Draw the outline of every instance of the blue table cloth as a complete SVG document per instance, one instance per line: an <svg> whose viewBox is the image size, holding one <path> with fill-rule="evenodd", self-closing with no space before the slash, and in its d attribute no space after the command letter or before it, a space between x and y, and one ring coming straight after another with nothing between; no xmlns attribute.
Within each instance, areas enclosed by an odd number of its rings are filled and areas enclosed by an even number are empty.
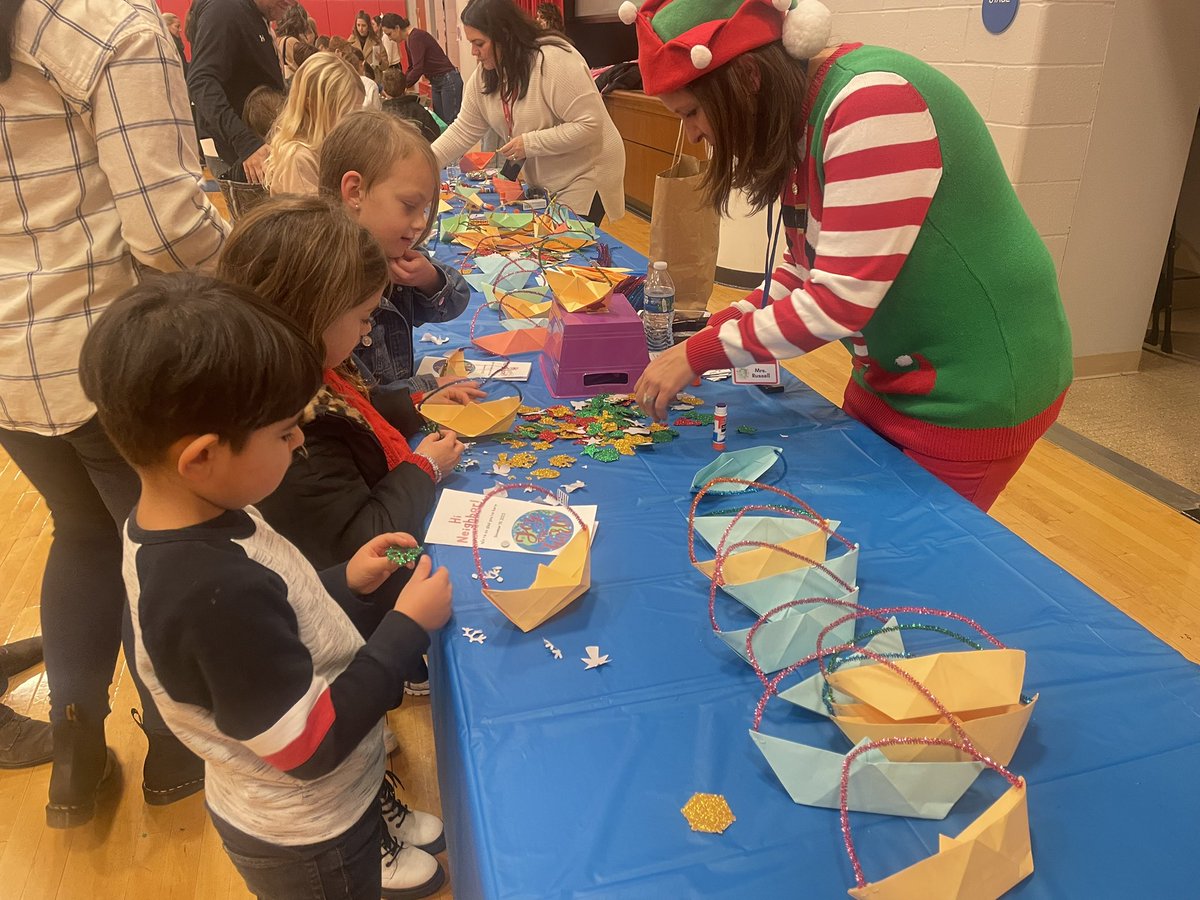
<svg viewBox="0 0 1200 900"><path fill-rule="evenodd" d="M682 427L680 439L606 465L581 455L579 447L555 445L580 459L562 479L586 481L571 503L599 505L590 590L566 611L527 635L515 628L481 595L468 550L438 546L432 553L453 572L455 614L431 650L434 726L453 887L458 898L841 897L853 881L835 811L794 805L747 735L761 687L752 670L710 631L706 580L687 562L686 525L692 475L713 459L710 428ZM1010 894L1016 898L1195 896L1196 813L1200 806L1200 669L799 382L786 375L786 393L771 396L726 382L702 384L696 395L729 405L729 449L768 444L784 446L786 463L763 476L800 496L862 546L859 574L863 605L925 604L966 614L1027 656L1026 691L1041 698L1010 769L1027 778L1035 873ZM856 813L851 822L868 880L878 880L936 851L938 832L957 834L1007 786L986 771L942 823ZM775 699L763 721L763 731L844 752L850 748L831 723ZM737 821L721 835L692 832L679 809L697 791L724 794ZM470 452L483 464L447 481L451 488L484 492L497 480L483 473L500 446L482 442ZM513 554L485 554L484 565L503 564L506 588L528 584L533 565ZM716 611L725 628L748 626L754 618L722 595ZM463 344L472 309L456 322L423 328ZM526 403L551 406L534 356ZM905 635L911 648L961 650L945 637ZM611 663L588 671L580 660L594 643ZM641 257L603 236L616 249L617 265L646 266ZM752 502L746 496L705 501L706 510ZM484 644L467 642L462 627L483 629ZM494 313L483 312L480 329L494 330ZM441 245L439 256L456 260L458 247ZM562 649L564 659L554 660L542 639ZM736 433L741 424L759 429L752 437Z"/></svg>

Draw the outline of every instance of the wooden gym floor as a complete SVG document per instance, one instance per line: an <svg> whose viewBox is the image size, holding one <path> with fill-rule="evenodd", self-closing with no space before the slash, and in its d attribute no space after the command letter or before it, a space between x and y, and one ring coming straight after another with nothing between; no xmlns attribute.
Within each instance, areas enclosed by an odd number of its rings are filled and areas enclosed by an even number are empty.
<svg viewBox="0 0 1200 900"><path fill-rule="evenodd" d="M115 675L107 738L125 769L124 784L92 824L69 831L52 831L43 824L50 767L0 772L0 896L6 900L143 900L150 898L225 900L249 897L206 818L201 795L167 807L146 807L140 796L140 770L145 743L128 712L138 701L121 659ZM992 515L1036 548L1192 660L1200 661L1200 525L1043 440L995 506ZM38 633L38 596L52 530L43 501L7 457L0 452L0 633L9 641ZM390 718L402 748L391 758L412 806L436 812L440 809L428 698L409 698ZM817 391L839 405L850 362L839 344L802 357L791 369ZM40 667L15 683L4 701L22 713L44 718L47 710L45 677ZM607 230L643 254L648 246L648 224L631 214ZM724 305L738 293L720 288L714 302ZM435 896L452 897L452 885Z"/></svg>

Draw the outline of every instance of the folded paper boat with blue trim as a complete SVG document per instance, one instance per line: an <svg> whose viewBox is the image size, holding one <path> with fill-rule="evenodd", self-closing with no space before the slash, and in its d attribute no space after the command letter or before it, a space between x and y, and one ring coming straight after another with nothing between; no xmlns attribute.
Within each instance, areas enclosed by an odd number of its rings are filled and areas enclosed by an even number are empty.
<svg viewBox="0 0 1200 900"><path fill-rule="evenodd" d="M985 768L983 763L972 760L965 762L893 762L881 750L875 749L861 754L853 761L848 785L849 809L861 812L931 819L943 819ZM835 809L840 806L840 782L846 755L794 742L752 730L750 736L794 801L804 805Z"/></svg>

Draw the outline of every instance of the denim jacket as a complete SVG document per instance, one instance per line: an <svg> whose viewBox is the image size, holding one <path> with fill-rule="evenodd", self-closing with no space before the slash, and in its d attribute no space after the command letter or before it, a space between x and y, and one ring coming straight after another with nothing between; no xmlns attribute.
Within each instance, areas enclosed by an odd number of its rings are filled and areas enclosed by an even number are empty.
<svg viewBox="0 0 1200 900"><path fill-rule="evenodd" d="M436 387L436 376L414 376L415 360L413 345L413 329L423 324L449 321L459 316L467 307L470 297L470 288L459 272L433 258L433 264L443 277L443 287L431 296L427 296L415 288L407 285L392 285L384 294L370 333L363 338L354 355L363 373L372 375L376 386L386 389L404 388L414 393L429 391Z"/></svg>

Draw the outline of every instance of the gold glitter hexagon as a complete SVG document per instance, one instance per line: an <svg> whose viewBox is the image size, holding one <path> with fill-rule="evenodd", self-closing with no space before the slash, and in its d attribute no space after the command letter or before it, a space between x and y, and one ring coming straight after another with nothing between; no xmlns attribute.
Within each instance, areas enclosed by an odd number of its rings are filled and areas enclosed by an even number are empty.
<svg viewBox="0 0 1200 900"><path fill-rule="evenodd" d="M695 793L680 810L694 832L723 833L736 819L723 795L704 793Z"/></svg>

